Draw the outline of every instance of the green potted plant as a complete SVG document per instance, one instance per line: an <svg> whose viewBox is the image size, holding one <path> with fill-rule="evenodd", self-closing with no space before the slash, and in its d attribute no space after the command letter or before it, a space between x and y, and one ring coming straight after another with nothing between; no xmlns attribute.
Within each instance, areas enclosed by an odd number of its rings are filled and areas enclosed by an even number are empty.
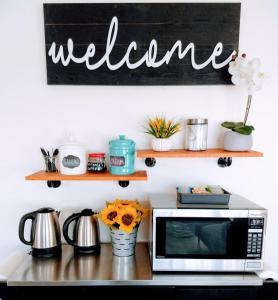
<svg viewBox="0 0 278 300"><path fill-rule="evenodd" d="M248 96L245 114L243 122L223 122L221 126L230 130L224 133L224 150L231 151L246 151L251 150L253 144L253 140L252 133L255 128L251 125L247 125L247 121L251 105L252 99L254 93L262 88L263 81L264 75L260 70L261 64L259 59L257 58L251 60L247 60L245 53L239 56L235 56L233 60L230 62L228 71L232 75L231 80L233 84L243 86L247 89Z"/></svg>
<svg viewBox="0 0 278 300"><path fill-rule="evenodd" d="M176 123L172 120L167 120L166 117L162 116L161 117L149 118L145 133L149 134L153 136L152 143L152 149L155 151L169 151L171 148L171 142L170 138L175 134L181 130L180 122L176 122Z"/></svg>

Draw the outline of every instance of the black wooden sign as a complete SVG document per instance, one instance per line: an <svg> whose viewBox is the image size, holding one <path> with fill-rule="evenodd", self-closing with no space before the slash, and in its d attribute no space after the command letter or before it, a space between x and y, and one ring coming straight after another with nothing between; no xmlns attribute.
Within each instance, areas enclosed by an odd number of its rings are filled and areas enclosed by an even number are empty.
<svg viewBox="0 0 278 300"><path fill-rule="evenodd" d="M95 4L89 3L79 4L44 4L47 75L48 84L77 84L100 85L187 85L210 84L231 84L230 77L227 70L233 51L238 49L240 18L240 3L120 3L116 4L108 3Z"/></svg>

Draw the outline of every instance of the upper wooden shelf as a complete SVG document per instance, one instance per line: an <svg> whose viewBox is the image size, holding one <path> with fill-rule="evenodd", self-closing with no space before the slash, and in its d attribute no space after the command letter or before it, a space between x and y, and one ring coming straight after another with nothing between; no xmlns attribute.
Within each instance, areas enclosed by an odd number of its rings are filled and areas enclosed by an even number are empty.
<svg viewBox="0 0 278 300"><path fill-rule="evenodd" d="M250 151L240 152L226 151L222 149L209 149L205 151L190 151L182 149L176 149L165 152L162 152L154 151L150 149L145 149L147 150L137 150L137 157L142 158L210 158L233 157L262 157L264 153L260 152L251 150Z"/></svg>
<svg viewBox="0 0 278 300"><path fill-rule="evenodd" d="M88 173L80 175L64 175L59 172L55 172L51 173L51 172L40 171L35 173L34 173L25 177L26 180L30 180L51 181L74 181L72 180L81 181L116 181L140 181L147 180L147 175L146 171L136 171L134 174L130 175L113 175L108 172L100 173Z"/></svg>

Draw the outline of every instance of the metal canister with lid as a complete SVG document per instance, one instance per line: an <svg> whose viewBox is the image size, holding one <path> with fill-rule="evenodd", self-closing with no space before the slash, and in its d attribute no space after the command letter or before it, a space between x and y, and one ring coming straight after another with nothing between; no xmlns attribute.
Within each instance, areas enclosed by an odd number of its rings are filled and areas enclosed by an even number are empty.
<svg viewBox="0 0 278 300"><path fill-rule="evenodd" d="M126 139L124 135L119 135L119 139L111 140L109 143L109 170L111 174L118 175L129 175L134 173L135 151L135 142L132 140Z"/></svg>
<svg viewBox="0 0 278 300"><path fill-rule="evenodd" d="M186 132L185 145L185 149L192 151L202 151L207 150L207 141L208 123L208 119L204 118L191 118L193 119L188 119L186 122Z"/></svg>

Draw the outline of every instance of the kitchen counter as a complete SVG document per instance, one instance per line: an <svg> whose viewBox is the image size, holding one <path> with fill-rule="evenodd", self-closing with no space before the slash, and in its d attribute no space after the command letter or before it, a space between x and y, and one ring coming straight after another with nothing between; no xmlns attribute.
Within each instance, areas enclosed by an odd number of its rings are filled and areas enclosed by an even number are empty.
<svg viewBox="0 0 278 300"><path fill-rule="evenodd" d="M13 274L9 277L7 282L8 286L261 286L264 282L257 275L248 273L225 274L194 274L180 274L168 273L158 274L152 273L151 268L147 244L145 243L137 243L136 250L136 255L133 257L117 257L112 255L111 244L102 244L100 254L95 256L92 255L75 257L73 251L73 247L64 244L61 258L45 259L38 259L26 254L26 258Z"/></svg>

